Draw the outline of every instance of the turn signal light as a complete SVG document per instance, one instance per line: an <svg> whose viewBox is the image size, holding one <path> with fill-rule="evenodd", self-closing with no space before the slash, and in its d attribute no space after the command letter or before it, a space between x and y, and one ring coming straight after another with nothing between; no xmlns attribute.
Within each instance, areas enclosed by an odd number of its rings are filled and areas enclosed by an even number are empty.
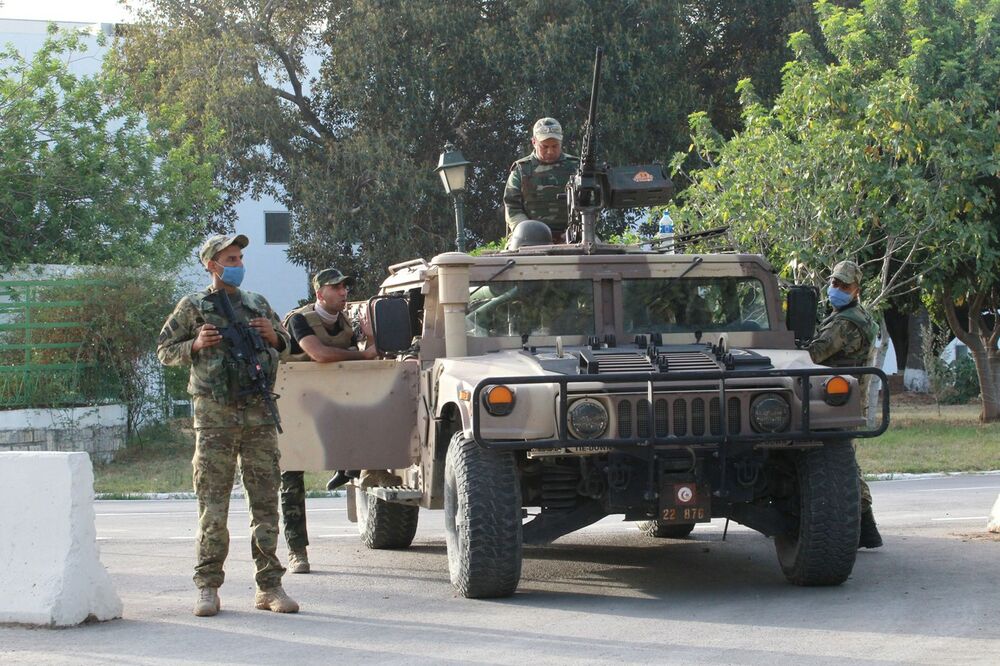
<svg viewBox="0 0 1000 666"><path fill-rule="evenodd" d="M515 400L515 396L512 389L503 385L497 385L486 388L483 393L483 402L487 412L494 416L505 416L510 414L514 408Z"/></svg>
<svg viewBox="0 0 1000 666"><path fill-rule="evenodd" d="M841 406L847 403L849 399L851 391L851 387L850 383L845 377L839 376L833 376L824 385L824 400L828 405L835 406Z"/></svg>

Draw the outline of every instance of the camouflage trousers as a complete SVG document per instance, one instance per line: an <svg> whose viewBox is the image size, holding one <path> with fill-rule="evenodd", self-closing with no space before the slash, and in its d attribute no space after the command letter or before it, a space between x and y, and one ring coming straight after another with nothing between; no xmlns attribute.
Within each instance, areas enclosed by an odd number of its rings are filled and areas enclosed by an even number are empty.
<svg viewBox="0 0 1000 666"><path fill-rule="evenodd" d="M304 472L298 471L286 471L281 474L280 501L283 527L286 542L290 550L302 550L308 545L307 527L305 505L306 495L304 483Z"/></svg>
<svg viewBox="0 0 1000 666"><path fill-rule="evenodd" d="M872 499L869 486L863 477L863 476L860 466L857 466L860 496L860 507L861 513L864 513L872 511Z"/></svg>
<svg viewBox="0 0 1000 666"><path fill-rule="evenodd" d="M250 516L251 552L255 565L257 586L262 589L278 586L285 570L276 556L278 533L278 515L279 455L275 430L272 425L197 429L195 454L192 462L194 487L199 506L199 525L196 540L197 563L195 569L194 581L197 587L220 587L225 577L223 567L229 548L228 518L230 499L237 463L246 495Z"/></svg>

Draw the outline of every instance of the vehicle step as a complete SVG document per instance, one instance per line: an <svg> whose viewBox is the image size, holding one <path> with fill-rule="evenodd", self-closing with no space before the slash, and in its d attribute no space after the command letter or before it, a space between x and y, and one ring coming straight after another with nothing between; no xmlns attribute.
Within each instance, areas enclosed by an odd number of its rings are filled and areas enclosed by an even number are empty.
<svg viewBox="0 0 1000 666"><path fill-rule="evenodd" d="M393 502L408 504L417 504L422 496L422 491L416 488L404 486L392 486L388 487L377 486L365 488L367 493L383 500Z"/></svg>

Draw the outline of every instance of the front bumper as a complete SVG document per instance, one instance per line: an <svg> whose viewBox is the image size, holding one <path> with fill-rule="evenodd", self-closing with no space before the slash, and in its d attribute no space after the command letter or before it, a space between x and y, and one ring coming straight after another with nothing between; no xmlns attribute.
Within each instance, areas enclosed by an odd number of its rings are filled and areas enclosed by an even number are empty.
<svg viewBox="0 0 1000 666"><path fill-rule="evenodd" d="M824 368L803 369L725 370L682 371L678 372L490 377L479 382L472 393L470 412L473 438L482 447L497 450L537 450L588 447L611 448L647 447L662 448L735 444L760 445L777 442L789 443L838 439L877 437L889 426L889 394L886 375L875 367ZM646 398L641 408L648 410L643 419L648 424L657 424L656 404L681 391L697 390L719 400L711 417L718 420L703 434L676 434L652 425L643 434L638 427L631 436L604 437L597 439L578 439L570 435L567 422L570 397L612 392L629 386L646 386ZM543 384L558 387L555 437L542 439L500 439L484 436L482 394L485 388L497 384L510 386ZM812 377L846 375L860 378L871 374L882 381L881 422L874 428L856 429L834 428L812 429L810 415ZM745 432L733 424L727 413L730 395L747 392L745 380L770 380L792 378L797 385L800 411L787 430L776 433ZM599 388L582 390L585 383Z"/></svg>

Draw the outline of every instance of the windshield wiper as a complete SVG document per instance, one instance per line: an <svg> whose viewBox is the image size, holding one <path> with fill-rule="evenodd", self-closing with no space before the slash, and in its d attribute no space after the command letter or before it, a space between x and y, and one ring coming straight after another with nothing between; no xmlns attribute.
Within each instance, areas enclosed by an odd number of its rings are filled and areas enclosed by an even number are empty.
<svg viewBox="0 0 1000 666"><path fill-rule="evenodd" d="M508 259L502 267L491 276L488 279L469 294L469 299L481 289L485 287L501 274L508 270L516 264L515 259Z"/></svg>
<svg viewBox="0 0 1000 666"><path fill-rule="evenodd" d="M681 273L678 279L685 277L687 274L699 265L705 260L700 256L694 256L692 260L688 267Z"/></svg>

